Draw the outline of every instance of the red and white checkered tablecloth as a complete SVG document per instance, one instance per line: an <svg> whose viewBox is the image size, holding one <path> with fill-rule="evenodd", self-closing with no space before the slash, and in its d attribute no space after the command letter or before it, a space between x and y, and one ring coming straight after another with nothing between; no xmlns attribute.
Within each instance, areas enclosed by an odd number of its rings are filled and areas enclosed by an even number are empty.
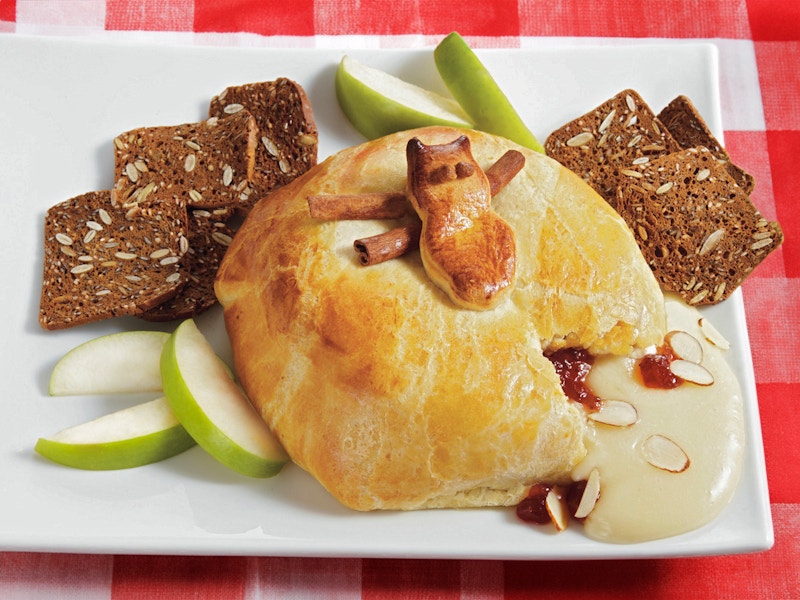
<svg viewBox="0 0 800 600"><path fill-rule="evenodd" d="M0 598L270 598L274 597L375 598L615 598L800 598L800 367L800 211L795 207L800 180L800 7L798 0L487 0L452 4L425 0L294 0L287 2L249 0L0 0L0 33L142 41L148 43L298 47L331 46L329 36L337 36L336 46L362 45L367 37L385 47L428 47L455 29L476 47L515 47L537 37L576 38L609 44L624 38L671 38L711 40L719 48L722 115L727 150L759 181L752 199L767 218L781 221L786 243L760 266L743 287L758 393L775 536L774 548L758 554L661 560L575 562L227 557L125 556L0 552Z"/></svg>

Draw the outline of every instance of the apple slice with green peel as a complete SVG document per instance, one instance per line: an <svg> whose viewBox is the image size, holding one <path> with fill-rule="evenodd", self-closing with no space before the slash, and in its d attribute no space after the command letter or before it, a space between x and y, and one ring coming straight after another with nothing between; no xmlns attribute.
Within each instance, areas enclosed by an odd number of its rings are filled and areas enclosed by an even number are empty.
<svg viewBox="0 0 800 600"><path fill-rule="evenodd" d="M269 477L277 474L289 459L284 450L255 410L243 392L230 377L224 364L192 319L187 319L178 326L165 345L161 357L161 369L164 392L172 409L182 424L200 446L221 463L241 474L253 477Z"/></svg>
<svg viewBox="0 0 800 600"><path fill-rule="evenodd" d="M544 148L523 121L493 77L467 43L457 32L453 32L443 39L434 50L434 61L438 71L448 89L474 123L477 129L504 137L532 150L544 153Z"/></svg>
<svg viewBox="0 0 800 600"><path fill-rule="evenodd" d="M172 411L166 399L162 397L157 399L124 409L62 431L50 437L38 439L34 450L52 461L71 467L92 470L108 470L132 468L163 460L178 454L194 446L195 442L182 426Z"/></svg>
<svg viewBox="0 0 800 600"><path fill-rule="evenodd" d="M340 107L356 129L369 140L398 131L432 125L440 125L471 129L472 124L458 103L454 100L404 81L380 70L363 64L348 56L344 56L340 62L335 79L335 90Z"/></svg>
<svg viewBox="0 0 800 600"><path fill-rule="evenodd" d="M162 385L159 363L162 349L169 337L168 333L156 331L127 331L97 337L70 350L59 360L52 371L49 383L49 394L54 396L160 392Z"/></svg>

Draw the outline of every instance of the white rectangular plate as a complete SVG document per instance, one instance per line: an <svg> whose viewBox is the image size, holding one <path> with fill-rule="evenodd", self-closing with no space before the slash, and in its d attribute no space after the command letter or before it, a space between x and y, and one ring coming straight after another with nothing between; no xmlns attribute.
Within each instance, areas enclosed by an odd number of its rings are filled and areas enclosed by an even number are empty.
<svg viewBox="0 0 800 600"><path fill-rule="evenodd" d="M58 332L44 332L36 322L41 279L43 217L48 206L84 192L110 188L113 178L112 139L116 134L139 126L180 124L205 118L207 101L226 86L287 76L303 84L311 97L319 127L321 157L362 140L341 115L334 96L333 75L343 52L334 50L280 50L150 46L0 36L0 196L5 224L0 255L1 363L0 471L3 481L0 497L0 550L183 554L482 558L505 559L583 559L696 555L755 551L770 547L773 540L752 364L740 293L708 313L734 346L729 355L743 386L748 439L743 478L733 502L716 522L690 534L637 545L603 545L584 537L579 526L558 535L518 522L512 509L450 510L363 514L344 509L298 467L290 466L272 480L251 480L226 470L197 448L162 463L120 472L84 472L52 464L33 453L36 439L142 399L138 398L52 398L47 395L48 376L56 360L75 345L106 332L155 327L134 319L120 319ZM719 135L721 131L715 47L693 44L482 51L480 55L540 139L566 121L590 109L625 87L635 88L656 111L678 94L689 95ZM421 85L442 91L429 50L350 52L357 58ZM225 357L229 353L219 310L212 310L197 321Z"/></svg>

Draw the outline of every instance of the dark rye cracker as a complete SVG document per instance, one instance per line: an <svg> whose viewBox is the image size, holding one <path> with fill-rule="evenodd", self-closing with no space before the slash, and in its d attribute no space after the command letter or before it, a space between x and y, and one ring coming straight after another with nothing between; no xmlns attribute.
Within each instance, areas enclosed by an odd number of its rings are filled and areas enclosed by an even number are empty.
<svg viewBox="0 0 800 600"><path fill-rule="evenodd" d="M620 170L617 176L617 209L632 230L645 258L663 287L678 294L688 303L694 305L714 304L728 297L766 256L782 243L783 234L778 223L766 220L752 204L747 193L736 183L724 165L707 148L694 148L653 159L636 171Z"/></svg>
<svg viewBox="0 0 800 600"><path fill-rule="evenodd" d="M44 230L44 263L39 315L40 326L49 330L61 329L117 316L136 315L153 308L178 293L187 276L183 258L188 249L186 208L178 202L153 198L145 206L126 207L112 205L110 190L82 194L51 207L46 214Z"/></svg>
<svg viewBox="0 0 800 600"><path fill-rule="evenodd" d="M190 210L188 237L189 249L185 256L188 271L187 284L173 297L140 315L143 320L159 322L195 317L217 303L214 291L214 282L219 265L236 232L226 224L231 217L233 210L229 208L211 210Z"/></svg>
<svg viewBox="0 0 800 600"><path fill-rule="evenodd" d="M287 78L279 78L270 82L260 82L228 87L212 99L209 106L209 116L222 119L246 110L254 116L258 129L253 189L248 202L239 205L240 213L245 214L257 200L272 190L286 184L305 172L317 163L318 132L310 102L302 86Z"/></svg>
<svg viewBox="0 0 800 600"><path fill-rule="evenodd" d="M636 91L627 88L593 110L569 122L549 135L545 143L545 149L547 154L577 174L593 187L612 206L616 208L617 169L634 168L653 157L671 153L682 149Z"/></svg>
<svg viewBox="0 0 800 600"><path fill-rule="evenodd" d="M731 161L731 157L711 132L706 122L688 97L681 95L671 101L658 115L659 120L663 123L673 137L683 149L698 147L706 147L723 163L737 183L746 193L750 194L754 187L754 177L743 169Z"/></svg>
<svg viewBox="0 0 800 600"><path fill-rule="evenodd" d="M163 197L171 196L189 206L199 208L214 208L247 203L254 170L257 126L255 120L248 112L243 111L230 119L211 118L201 122L169 126L142 127L122 133L114 139L115 183L113 190L113 201L119 204L144 203L154 192Z"/></svg>

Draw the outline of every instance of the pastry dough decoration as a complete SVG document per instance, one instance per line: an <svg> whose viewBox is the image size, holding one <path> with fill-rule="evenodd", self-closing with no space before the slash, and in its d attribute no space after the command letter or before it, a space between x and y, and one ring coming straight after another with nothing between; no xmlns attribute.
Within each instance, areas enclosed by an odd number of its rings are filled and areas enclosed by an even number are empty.
<svg viewBox="0 0 800 600"><path fill-rule="evenodd" d="M362 265L373 265L398 257L415 248L420 247L424 267L430 279L447 293L457 306L477 310L493 309L513 288L516 272L516 248L513 229L491 208L491 198L507 185L524 166L526 157L518 151L510 149L484 172L471 154L469 138L463 135L450 143L426 146L416 136L407 143L408 178L405 196L392 192L340 195L314 195L307 198L311 217L328 220L400 218L406 216L400 200L408 200L419 218L385 233L355 240L354 248Z"/></svg>
<svg viewBox="0 0 800 600"><path fill-rule="evenodd" d="M408 198L422 221L419 245L423 264L430 279L446 292L458 306L475 310L493 309L513 288L516 277L516 243L514 231L491 207L491 187L487 177L471 154L469 138L463 135L449 144L427 145L415 137L408 142L406 153L408 165Z"/></svg>

